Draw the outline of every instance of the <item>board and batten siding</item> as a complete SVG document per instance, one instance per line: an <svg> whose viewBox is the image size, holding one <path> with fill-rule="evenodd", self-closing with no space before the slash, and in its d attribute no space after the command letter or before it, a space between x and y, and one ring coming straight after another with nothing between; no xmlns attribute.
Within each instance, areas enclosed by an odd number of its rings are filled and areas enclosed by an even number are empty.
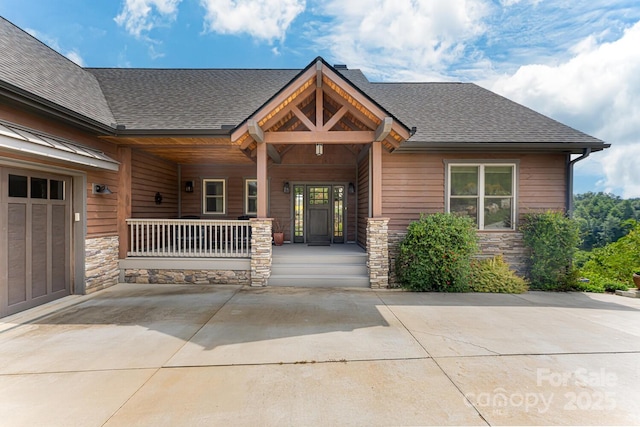
<svg viewBox="0 0 640 427"><path fill-rule="evenodd" d="M389 233L403 233L410 222L419 219L421 213L429 213L444 212L445 204L445 161L468 160L486 161L491 160L519 161L519 172L517 193L518 211L519 215L529 212L551 210L564 210L566 193L566 162L567 158L565 154L490 154L484 153L456 154L439 153L411 154L385 153L383 155L383 216L390 218Z"/></svg>
<svg viewBox="0 0 640 427"><path fill-rule="evenodd" d="M178 214L178 193L179 189L177 165L149 154L136 150L132 150L131 183L132 218L176 218ZM155 195L159 192L163 198L161 204L156 204Z"/></svg>

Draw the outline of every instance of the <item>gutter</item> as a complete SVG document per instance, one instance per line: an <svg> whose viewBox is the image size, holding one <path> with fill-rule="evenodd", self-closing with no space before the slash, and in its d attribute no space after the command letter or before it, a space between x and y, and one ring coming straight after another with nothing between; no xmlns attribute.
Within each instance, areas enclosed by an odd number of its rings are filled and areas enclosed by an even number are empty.
<svg viewBox="0 0 640 427"><path fill-rule="evenodd" d="M0 82L0 97L4 97L7 101L12 102L42 114L62 120L76 127L80 127L86 130L100 134L114 134L115 128L75 112L67 108L16 87L5 82Z"/></svg>
<svg viewBox="0 0 640 427"><path fill-rule="evenodd" d="M567 215L572 217L573 211L573 189L574 179L573 168L576 163L582 160L587 158L591 153L591 148L583 148L583 154L577 158L568 162L567 165L567 193L566 197ZM566 158L570 159L570 155Z"/></svg>

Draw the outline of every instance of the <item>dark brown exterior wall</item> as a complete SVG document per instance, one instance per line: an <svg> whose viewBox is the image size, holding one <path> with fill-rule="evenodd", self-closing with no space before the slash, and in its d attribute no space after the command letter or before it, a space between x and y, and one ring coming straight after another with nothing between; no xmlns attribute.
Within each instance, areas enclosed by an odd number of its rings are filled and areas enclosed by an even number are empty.
<svg viewBox="0 0 640 427"><path fill-rule="evenodd" d="M75 164L54 161L37 157L22 156L11 152L1 152L0 156L10 158L29 161L40 164L56 166L87 173L87 237L112 236L117 235L116 220L118 181L117 172L106 171L85 167ZM52 135L67 139L82 145L102 151L111 158L117 159L116 148L113 144L101 140L94 135L56 121L28 112L17 109L5 104L0 104L0 118L9 122L45 132ZM93 195L90 187L91 183L107 184L112 191L113 195Z"/></svg>
<svg viewBox="0 0 640 427"><path fill-rule="evenodd" d="M292 146L283 156L281 164L270 163L268 167L269 185L269 216L278 219L285 230L285 240L291 240L293 187L294 183L337 183L344 184L356 182L355 154L341 146L325 146L323 156L315 156L315 147L311 145ZM217 219L236 219L244 214L244 179L256 179L256 165L241 166L237 165L227 166L205 165L183 165L181 171L181 187L187 181L194 181L194 193L182 193L182 215L196 215L202 218ZM202 179L217 178L226 179L227 204L227 215L203 215L202 210ZM356 237L356 195L347 194L347 224L348 230L347 239L352 242ZM283 193L284 182L290 182L290 193Z"/></svg>
<svg viewBox="0 0 640 427"><path fill-rule="evenodd" d="M137 150L132 150L132 182L131 186L132 218L176 218L178 214L178 168L175 164ZM159 192L163 198L161 204L156 204L155 195Z"/></svg>
<svg viewBox="0 0 640 427"><path fill-rule="evenodd" d="M357 241L360 246L366 247L366 237L367 219L369 216L369 185L370 181L369 176L369 157L365 156L358 164L357 196L358 200L357 213L358 217L357 232Z"/></svg>

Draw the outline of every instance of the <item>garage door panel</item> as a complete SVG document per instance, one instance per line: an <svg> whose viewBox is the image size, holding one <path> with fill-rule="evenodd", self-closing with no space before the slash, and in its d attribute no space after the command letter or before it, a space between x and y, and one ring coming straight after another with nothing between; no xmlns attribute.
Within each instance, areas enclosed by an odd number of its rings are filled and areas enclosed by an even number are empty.
<svg viewBox="0 0 640 427"><path fill-rule="evenodd" d="M32 236L31 240L32 244L31 252L32 254L31 271L32 275L31 280L32 298L43 296L47 294L47 254L48 250L47 245L47 205L32 205Z"/></svg>
<svg viewBox="0 0 640 427"><path fill-rule="evenodd" d="M8 304L11 305L26 301L26 227L27 221L25 204L9 204L7 217L8 223L8 287Z"/></svg>
<svg viewBox="0 0 640 427"><path fill-rule="evenodd" d="M52 288L52 292L64 291L67 287L68 279L68 258L65 251L68 244L68 238L69 234L67 218L68 215L66 207L61 205L54 205L52 208L52 249L51 254Z"/></svg>
<svg viewBox="0 0 640 427"><path fill-rule="evenodd" d="M72 252L71 237L72 224L71 211L71 178L39 171L4 168L0 168L0 228L7 231L0 233L0 316L9 315L53 300L69 294L71 290L71 256Z"/></svg>

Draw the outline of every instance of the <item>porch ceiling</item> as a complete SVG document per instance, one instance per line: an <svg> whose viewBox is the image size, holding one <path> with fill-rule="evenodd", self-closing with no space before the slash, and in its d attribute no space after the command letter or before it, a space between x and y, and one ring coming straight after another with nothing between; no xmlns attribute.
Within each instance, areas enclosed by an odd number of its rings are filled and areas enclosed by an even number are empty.
<svg viewBox="0 0 640 427"><path fill-rule="evenodd" d="M229 138L213 137L146 137L138 136L136 137L104 137L104 139L121 146L132 147L169 161L181 164L214 164L243 165L255 163L255 159L250 158L247 154L238 149L237 145L233 144Z"/></svg>

